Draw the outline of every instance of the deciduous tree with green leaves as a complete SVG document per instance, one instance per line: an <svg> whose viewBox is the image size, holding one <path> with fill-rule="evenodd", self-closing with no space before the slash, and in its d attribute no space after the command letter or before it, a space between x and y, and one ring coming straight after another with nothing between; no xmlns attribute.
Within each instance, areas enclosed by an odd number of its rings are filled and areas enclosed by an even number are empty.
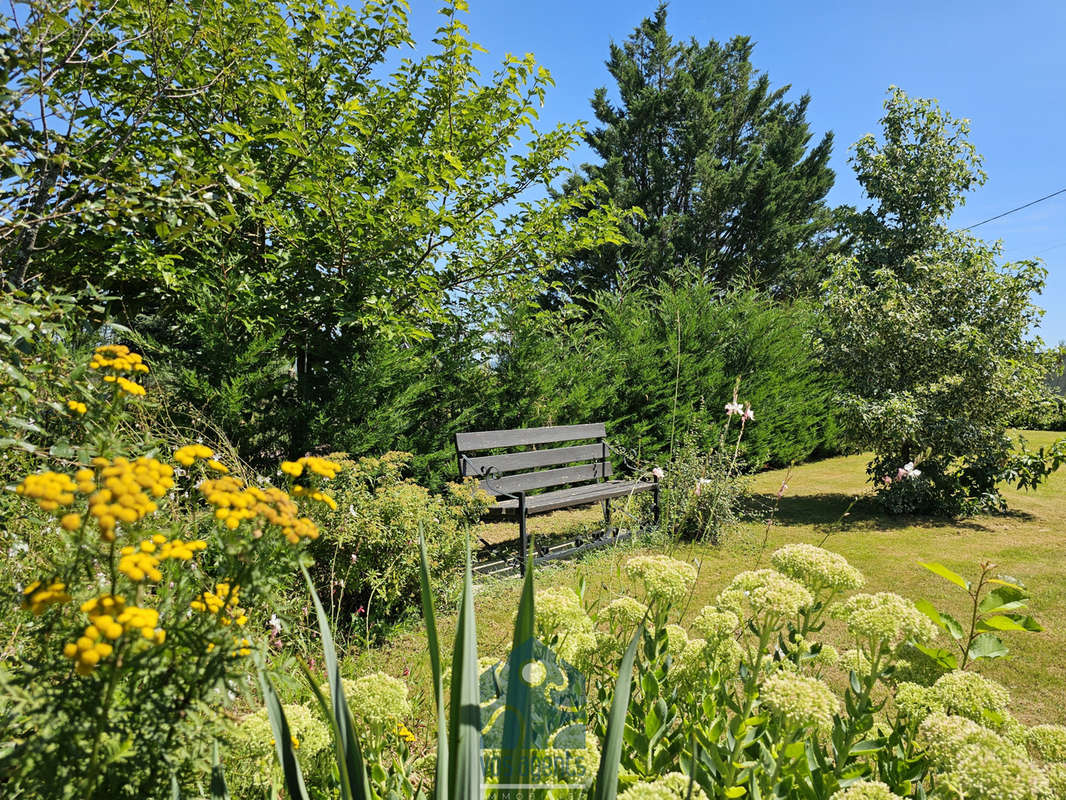
<svg viewBox="0 0 1066 800"><path fill-rule="evenodd" d="M573 251L619 240L612 211L589 208L596 186L558 197L543 190L564 174L567 153L579 142L580 126L564 124L542 132L535 123L552 76L529 55L507 57L490 77L481 77L462 17L463 0L446 1L431 52L418 59L400 57L411 43L404 0L371 0L357 9L327 0L119 0L102 5L69 0L23 0L0 27L5 93L0 99L0 147L6 155L0 190L0 252L8 280L68 286L91 282L122 298L116 317L144 334L174 367L191 403L222 419L247 456L265 448L302 451L312 447L312 421L329 416L338 381L376 337L420 338L445 321L489 318L496 304L529 296L549 266Z"/></svg>
<svg viewBox="0 0 1066 800"><path fill-rule="evenodd" d="M805 116L810 99L806 94L794 102L785 99L790 86L772 87L769 77L751 64L753 42L742 35L725 42L676 41L668 32L666 4L661 4L652 17L644 20L624 43L611 45L607 67L617 86L617 102L604 87L596 91L591 103L598 125L585 139L602 162L583 166L583 174L568 182L568 193L580 197L592 183L603 182L600 200L631 212L624 227L628 242L586 249L557 270L564 295L579 296L595 290L616 288L626 279L648 285L681 269L726 288L744 279L780 295L816 288L824 274L824 250L833 243L831 214L823 202L835 178L828 164L832 143L831 132L811 147L812 132Z"/></svg>
<svg viewBox="0 0 1066 800"><path fill-rule="evenodd" d="M996 487L1007 480L1026 487L1034 486L1063 460L1051 453L1047 459L1017 458L1005 432L1014 411L1041 396L1047 361L1041 341L1032 331L1043 312L1032 302L1043 286L1045 272L1037 261L1000 263L1000 248L948 227L948 217L964 201L965 193L985 180L980 157L968 139L969 121L951 116L933 100L913 99L894 86L885 102L882 141L869 134L854 144L852 162L872 205L847 219L855 247L854 256L834 259L832 275L824 285L825 309L822 337L824 363L846 381L839 400L853 444L876 453L869 467L870 478L890 511L958 514L1006 506Z"/></svg>

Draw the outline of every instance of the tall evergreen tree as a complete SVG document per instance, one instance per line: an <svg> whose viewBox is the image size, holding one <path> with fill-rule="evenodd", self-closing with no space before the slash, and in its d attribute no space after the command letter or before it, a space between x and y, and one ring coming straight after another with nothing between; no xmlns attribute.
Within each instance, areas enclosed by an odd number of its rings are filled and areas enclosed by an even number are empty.
<svg viewBox="0 0 1066 800"><path fill-rule="evenodd" d="M603 163L584 166L565 188L573 194L592 181L601 180L605 187L599 199L632 211L626 230L628 244L597 246L558 268L555 275L569 296L615 287L627 281L648 284L678 269L725 287L743 278L778 295L790 295L818 285L826 248L832 245L832 215L823 202L835 176L828 165L832 143L831 132L809 150L812 134L806 118L809 95L791 103L784 98L790 87L773 88L767 75L754 69L750 59L754 43L741 35L725 43L675 42L667 30L666 4L642 22L624 44L611 44L608 70L617 83L618 105L609 99L606 87L597 90L591 104L600 125L585 137Z"/></svg>

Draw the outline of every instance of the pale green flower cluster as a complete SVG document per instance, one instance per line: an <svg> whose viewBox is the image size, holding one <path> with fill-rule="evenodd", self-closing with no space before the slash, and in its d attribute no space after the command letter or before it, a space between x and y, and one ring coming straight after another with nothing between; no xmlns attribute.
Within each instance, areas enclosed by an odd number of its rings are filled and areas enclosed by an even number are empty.
<svg viewBox="0 0 1066 800"><path fill-rule="evenodd" d="M408 687L403 681L379 671L358 678L345 687L348 700L354 715L368 725L396 724L411 714L411 707L408 698Z"/></svg>
<svg viewBox="0 0 1066 800"><path fill-rule="evenodd" d="M905 681L897 686L894 699L898 711L903 715L919 723L934 713L944 714L946 709L937 692L933 687L927 687Z"/></svg>
<svg viewBox="0 0 1066 800"><path fill-rule="evenodd" d="M709 666L707 657L708 649L706 640L699 638L688 638L679 653L675 656L671 666L668 678L677 685L693 687L700 685L710 674Z"/></svg>
<svg viewBox="0 0 1066 800"><path fill-rule="evenodd" d="M688 776L678 772L663 775L653 783L637 783L618 796L618 800L686 800L691 797L691 800L707 800L707 796L698 784L693 784L691 794L689 794L690 780Z"/></svg>
<svg viewBox="0 0 1066 800"><path fill-rule="evenodd" d="M778 571L808 587L814 593L824 589L838 591L854 589L863 585L864 579L860 571L852 566L840 555L806 543L787 544L771 555L771 562Z"/></svg>
<svg viewBox="0 0 1066 800"><path fill-rule="evenodd" d="M1066 726L1059 725L1043 724L1028 729L1026 733L1026 740L1028 744L1044 762L1059 762L1066 763Z"/></svg>
<svg viewBox="0 0 1066 800"><path fill-rule="evenodd" d="M931 688L944 707L944 713L958 715L979 722L985 719L985 711L1001 716L1005 714L1010 700L1008 691L1002 686L976 673L957 670L941 676Z"/></svg>
<svg viewBox="0 0 1066 800"><path fill-rule="evenodd" d="M730 611L721 610L712 606L705 606L698 613L692 623L692 629L696 632L702 634L708 641L715 641L733 637L740 625L739 617Z"/></svg>
<svg viewBox="0 0 1066 800"><path fill-rule="evenodd" d="M632 597L622 596L611 602L604 608L604 612L612 626L623 631L631 631L646 617L647 607Z"/></svg>
<svg viewBox="0 0 1066 800"><path fill-rule="evenodd" d="M676 659L682 653L689 641L688 633L681 626L674 624L667 624L665 628L667 652Z"/></svg>
<svg viewBox="0 0 1066 800"><path fill-rule="evenodd" d="M887 784L879 781L860 781L836 792L831 796L829 800L902 800L899 796L892 792Z"/></svg>
<svg viewBox="0 0 1066 800"><path fill-rule="evenodd" d="M632 558L627 561L624 568L625 574L632 580L642 582L648 597L652 600L658 600L670 603L679 602L688 594L697 576L696 570L691 564L662 555L646 555Z"/></svg>
<svg viewBox="0 0 1066 800"><path fill-rule="evenodd" d="M693 800L707 800L707 796L701 787L697 783L691 782L689 776L679 772L671 772L659 778L656 783L668 789L674 793L674 797L680 800L685 800L690 797ZM692 783L692 789L691 796L689 793L690 782Z"/></svg>
<svg viewBox="0 0 1066 800"><path fill-rule="evenodd" d="M678 796L669 788L658 783L646 783L642 782L633 785L618 796L618 800L677 800Z"/></svg>
<svg viewBox="0 0 1066 800"><path fill-rule="evenodd" d="M1040 800L1050 794L1051 786L1046 774L1029 760L1024 748L967 718L934 713L927 717L919 727L918 742L924 746L931 764L943 773L941 780L957 794L970 800Z"/></svg>
<svg viewBox="0 0 1066 800"><path fill-rule="evenodd" d="M806 662L815 667L831 667L837 665L840 661L841 657L837 649L832 645L826 643L822 643L820 649Z"/></svg>
<svg viewBox="0 0 1066 800"><path fill-rule="evenodd" d="M1049 781L1051 789L1051 797L1054 800L1066 800L1066 763L1061 762L1045 765L1044 771Z"/></svg>
<svg viewBox="0 0 1066 800"><path fill-rule="evenodd" d="M617 642L611 637L591 629L579 628L573 628L562 633L562 637L556 645L555 650L558 656L581 671L587 674L595 668L601 654L605 655L616 649Z"/></svg>
<svg viewBox="0 0 1066 800"><path fill-rule="evenodd" d="M809 591L801 584L773 569L760 569L760 570L740 572L717 598L717 605L735 612L740 617L746 617L744 610L747 604L755 615L765 614L786 617L796 616L801 609L808 607L813 603L813 598Z"/></svg>
<svg viewBox="0 0 1066 800"><path fill-rule="evenodd" d="M851 597L834 607L833 616L846 622L850 634L861 640L886 643L893 647L907 640L919 643L931 642L936 636L937 630L933 622L916 608L913 603L896 594L888 592L881 592L874 594L860 593Z"/></svg>
<svg viewBox="0 0 1066 800"><path fill-rule="evenodd" d="M553 636L576 630L592 630L593 624L582 605L580 598L572 588L563 586L556 586L538 590L535 594L534 605L538 635L545 641Z"/></svg>
<svg viewBox="0 0 1066 800"><path fill-rule="evenodd" d="M238 786L266 787L270 785L276 768L275 741L267 712L264 708L241 719L234 730L231 742L233 767L227 776ZM293 738L291 742L300 761L312 759L332 745L329 729L318 714L301 704L287 704L282 707Z"/></svg>
<svg viewBox="0 0 1066 800"><path fill-rule="evenodd" d="M960 716L989 727L995 727L997 731L1011 739L1015 738L1013 729L1019 725L1010 716L1008 710L1009 694L1004 687L975 673L955 671L941 676L932 686L926 687L906 682L900 683L896 689L895 702L899 711L918 723L930 715L936 713ZM1024 740L1024 730L1019 737Z"/></svg>
<svg viewBox="0 0 1066 800"><path fill-rule="evenodd" d="M857 675L869 675L872 665L868 658L862 650L852 648L845 651L840 657L839 663L842 668L850 671L854 671Z"/></svg>
<svg viewBox="0 0 1066 800"><path fill-rule="evenodd" d="M760 700L763 705L782 717L792 726L804 728L809 727L818 730L827 730L832 727L833 719L839 708L839 701L828 685L817 679L778 671L764 680L760 689Z"/></svg>

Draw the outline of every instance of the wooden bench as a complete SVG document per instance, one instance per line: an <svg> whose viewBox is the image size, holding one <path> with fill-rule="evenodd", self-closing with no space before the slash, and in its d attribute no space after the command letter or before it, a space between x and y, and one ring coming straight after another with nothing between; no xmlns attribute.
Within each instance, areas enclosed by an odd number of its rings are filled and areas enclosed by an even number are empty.
<svg viewBox="0 0 1066 800"><path fill-rule="evenodd" d="M459 478L476 477L481 479L481 487L498 498L489 511L493 517L517 520L519 527L519 567L524 571L529 546L526 523L528 515L602 502L604 506L605 528L599 542L580 543L565 552L549 554L541 548L539 560L565 557L579 550L617 541L617 531L612 535L610 520L610 500L652 490L654 521L659 521L659 480L610 480L613 472L604 422L588 424L458 433L455 437Z"/></svg>

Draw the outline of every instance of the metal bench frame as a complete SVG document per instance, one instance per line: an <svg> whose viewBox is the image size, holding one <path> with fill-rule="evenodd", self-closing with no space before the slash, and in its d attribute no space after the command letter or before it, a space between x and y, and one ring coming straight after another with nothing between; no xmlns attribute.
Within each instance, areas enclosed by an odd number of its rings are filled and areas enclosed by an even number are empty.
<svg viewBox="0 0 1066 800"><path fill-rule="evenodd" d="M601 502L604 508L605 528L599 542L575 543L575 547L550 554L540 547L538 561L567 557L590 547L613 543L620 538L616 530L612 536L610 499L652 490L654 522L659 523L660 493L658 477L652 476L652 480L608 480L613 472L604 422L573 425L456 433L455 438L459 479L479 477L481 488L498 498L489 513L497 517L517 519L519 527L519 569L525 569L529 547L526 521L529 515ZM472 455L480 451L493 451L492 455ZM595 443L558 445L590 440ZM535 449L541 445L555 445L541 449Z"/></svg>

